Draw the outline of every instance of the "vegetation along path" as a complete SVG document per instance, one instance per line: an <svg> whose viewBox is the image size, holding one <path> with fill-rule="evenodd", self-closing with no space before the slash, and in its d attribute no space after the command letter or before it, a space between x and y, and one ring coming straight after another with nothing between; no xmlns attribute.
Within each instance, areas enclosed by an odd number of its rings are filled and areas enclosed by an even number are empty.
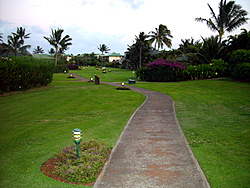
<svg viewBox="0 0 250 188"><path fill-rule="evenodd" d="M132 90L143 94L147 96L147 98L143 104L137 109L130 119L114 148L103 170L95 183L94 188L125 188L143 187L180 188L206 188L210 187L203 172L189 147L177 120L174 108L174 101L168 96L162 93L150 90L139 88L132 86L127 86ZM120 86L120 84L104 82L100 82L102 83L116 86ZM84 81L88 80L75 75L75 77Z"/></svg>

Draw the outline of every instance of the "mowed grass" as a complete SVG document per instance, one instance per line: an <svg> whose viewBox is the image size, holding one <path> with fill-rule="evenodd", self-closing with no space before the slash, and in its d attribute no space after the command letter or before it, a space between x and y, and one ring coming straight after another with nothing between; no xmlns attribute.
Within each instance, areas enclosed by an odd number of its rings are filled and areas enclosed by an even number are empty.
<svg viewBox="0 0 250 188"><path fill-rule="evenodd" d="M218 80L202 80L171 83L140 83L136 86L158 91L170 95L175 102L178 120L188 142L210 183L212 188L245 188L250 187L250 84L233 81L229 79L220 79Z"/></svg>
<svg viewBox="0 0 250 188"><path fill-rule="evenodd" d="M80 70L72 70L69 72L75 73L85 78L94 78L95 75L99 77L100 79L100 81L113 82L122 82L127 83L128 81L131 77L135 77L135 74L131 71L127 69L109 68L108 66L106 69L106 73L102 73L102 72L101 68L91 67L84 67L84 69Z"/></svg>
<svg viewBox="0 0 250 188"><path fill-rule="evenodd" d="M145 99L143 95L130 91L116 91L113 86L103 85L94 85L93 83L79 82L74 79L67 79L68 74L56 74L50 88L26 92L0 98L1 112L1 121L0 146L1 150L0 187L83 187L58 182L43 175L39 170L42 163L66 146L72 144L71 131L77 127L83 130L83 137L87 139L97 138L103 140L113 147L130 116L134 111ZM213 188L237 187L242 188L250 187L250 175L249 171L250 161L250 138L249 134L250 106L250 85L226 79L218 80L204 80L170 83L153 83L139 82L134 86L155 90L169 95L174 98L178 120L191 147ZM98 75L102 81L125 82L134 75L130 70L113 69L105 74L92 67L84 70L70 71L88 78Z"/></svg>
<svg viewBox="0 0 250 188"><path fill-rule="evenodd" d="M121 91L115 90L114 86L102 85L96 85L86 82L80 82L75 79L68 79L66 74L55 74L53 82L49 88L24 92L8 96L4 96L0 97L0 110L1 116L0 125L1 129L0 136L0 160L1 164L0 171L0 187L7 188L20 188L47 187L55 188L84 187L59 182L48 177L42 174L40 168L43 163L68 145L73 145L72 136L72 130L79 127L83 132L83 140L98 139L104 141L113 147L130 117L146 98L143 95L132 91Z"/></svg>

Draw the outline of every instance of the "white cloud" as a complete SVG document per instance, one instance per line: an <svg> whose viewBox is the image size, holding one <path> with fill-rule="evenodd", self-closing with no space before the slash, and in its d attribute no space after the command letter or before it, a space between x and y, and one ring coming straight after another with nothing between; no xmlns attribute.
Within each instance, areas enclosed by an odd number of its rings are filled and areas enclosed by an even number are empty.
<svg viewBox="0 0 250 188"><path fill-rule="evenodd" d="M174 48L178 48L181 39L191 38L198 39L202 36L206 37L215 34L208 29L205 24L199 23L194 20L197 17L210 18L210 12L207 5L207 1L217 11L219 0L163 0L76 0L0 0L0 33L4 33L4 37L16 31L16 27L24 26L26 31L31 33L31 37L28 42L32 45L32 49L38 45L43 47L47 51L50 47L43 37L51 35L51 29L62 28L65 30L64 34L69 34L73 39L73 44L67 52L75 54L94 51L98 53L97 46L103 43L107 45L113 51L123 53L127 49L127 45L131 45L136 36L142 31L146 33L153 30L161 24L165 25L170 29L173 36L172 43ZM250 14L250 1L240 0L236 0L236 4L241 4ZM250 29L250 24L245 24L244 28ZM237 29L237 33L241 32Z"/></svg>

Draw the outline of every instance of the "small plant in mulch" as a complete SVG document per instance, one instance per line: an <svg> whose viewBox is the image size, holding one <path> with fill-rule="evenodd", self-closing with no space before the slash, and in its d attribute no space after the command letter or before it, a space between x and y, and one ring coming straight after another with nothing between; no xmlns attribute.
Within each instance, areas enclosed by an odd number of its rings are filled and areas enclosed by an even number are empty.
<svg viewBox="0 0 250 188"><path fill-rule="evenodd" d="M80 158L76 159L76 149L74 144L65 148L52 159L54 165L50 173L45 173L46 167L40 169L44 172L44 174L57 180L62 181L68 183L76 184L89 185L96 180L106 161L110 153L111 149L107 144L100 141L94 140L83 142L79 145L80 151Z"/></svg>
<svg viewBox="0 0 250 188"><path fill-rule="evenodd" d="M130 88L122 86L123 87L117 87L116 90L130 90Z"/></svg>

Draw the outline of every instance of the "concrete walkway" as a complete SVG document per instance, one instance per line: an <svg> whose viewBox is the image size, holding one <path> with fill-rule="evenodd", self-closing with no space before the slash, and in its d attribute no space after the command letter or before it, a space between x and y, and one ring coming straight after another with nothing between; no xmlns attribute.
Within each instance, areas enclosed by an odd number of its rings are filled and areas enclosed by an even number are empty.
<svg viewBox="0 0 250 188"><path fill-rule="evenodd" d="M148 97L145 101L134 113L127 124L113 150L104 168L98 178L93 188L208 188L210 187L203 172L189 147L176 118L173 99L165 94L149 90L125 85L132 90L143 94ZM102 82L103 83L118 86L121 84ZM87 80L76 75L74 76L86 82Z"/></svg>

